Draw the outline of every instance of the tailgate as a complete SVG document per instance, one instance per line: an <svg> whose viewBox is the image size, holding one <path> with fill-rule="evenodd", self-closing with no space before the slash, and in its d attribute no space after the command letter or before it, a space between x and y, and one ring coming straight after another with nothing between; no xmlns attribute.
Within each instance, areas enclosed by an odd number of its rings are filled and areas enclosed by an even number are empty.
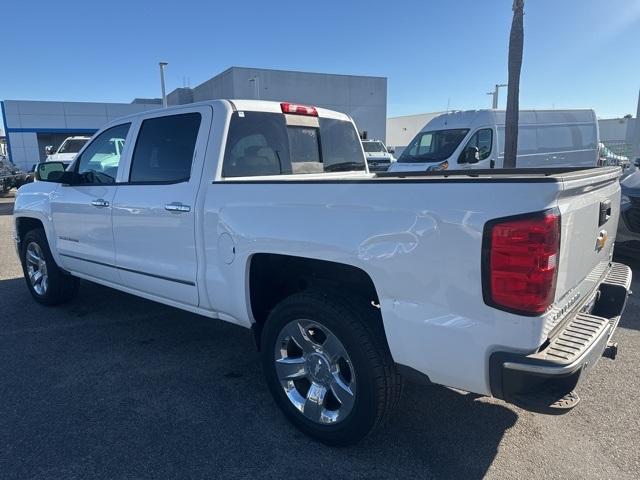
<svg viewBox="0 0 640 480"><path fill-rule="evenodd" d="M559 195L558 204L561 216L561 233L559 267L556 294L556 303L568 297L584 297L595 285L605 272L612 256L620 210L620 200L619 169L604 168L589 170L587 174L566 177L562 179L562 188Z"/></svg>

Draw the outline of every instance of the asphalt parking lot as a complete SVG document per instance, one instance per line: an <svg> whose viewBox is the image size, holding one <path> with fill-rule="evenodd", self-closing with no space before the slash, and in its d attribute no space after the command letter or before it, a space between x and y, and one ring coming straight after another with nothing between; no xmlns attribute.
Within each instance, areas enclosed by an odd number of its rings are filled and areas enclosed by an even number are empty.
<svg viewBox="0 0 640 480"><path fill-rule="evenodd" d="M74 302L59 308L40 307L28 294L10 237L12 198L0 198L0 478L62 478L118 478L442 478L640 478L640 298L632 296L615 338L621 348L616 362L603 358L579 391L583 401L576 410L562 417L535 415L498 401L434 386L408 385L397 413L386 427L354 447L335 449L311 441L289 425L276 408L263 381L258 359L248 330L194 315L85 282ZM640 261L633 286L640 293Z"/></svg>

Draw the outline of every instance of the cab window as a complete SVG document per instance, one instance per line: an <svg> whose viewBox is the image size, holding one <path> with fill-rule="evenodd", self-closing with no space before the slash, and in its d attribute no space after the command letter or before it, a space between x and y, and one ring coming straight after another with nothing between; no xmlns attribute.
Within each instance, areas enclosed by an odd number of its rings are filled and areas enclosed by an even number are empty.
<svg viewBox="0 0 640 480"><path fill-rule="evenodd" d="M82 184L104 184L115 183L117 172L126 138L130 127L130 122L107 129L95 138L88 146L77 160L76 165L77 183Z"/></svg>
<svg viewBox="0 0 640 480"><path fill-rule="evenodd" d="M490 155L492 150L493 136L493 131L490 127L489 128L481 129L474 133L466 145L458 160L458 163L463 163L462 158L464 154L464 150L469 147L477 147L479 151L479 160L486 160Z"/></svg>
<svg viewBox="0 0 640 480"><path fill-rule="evenodd" d="M132 158L130 173L130 182L155 183L176 183L190 180L191 169L201 118L200 113L187 113L147 119L142 122L136 143Z"/></svg>
<svg viewBox="0 0 640 480"><path fill-rule="evenodd" d="M265 176L299 174L307 174L342 171L364 171L366 166L361 144L356 130L351 122L327 118L318 118L314 125L288 125L284 114L265 112L234 112L229 128L222 172L223 177Z"/></svg>
<svg viewBox="0 0 640 480"><path fill-rule="evenodd" d="M403 152L398 161L402 163L411 163L440 162L449 158L455 151L466 136L469 131L468 129L448 129L434 131L420 132L411 142Z"/></svg>

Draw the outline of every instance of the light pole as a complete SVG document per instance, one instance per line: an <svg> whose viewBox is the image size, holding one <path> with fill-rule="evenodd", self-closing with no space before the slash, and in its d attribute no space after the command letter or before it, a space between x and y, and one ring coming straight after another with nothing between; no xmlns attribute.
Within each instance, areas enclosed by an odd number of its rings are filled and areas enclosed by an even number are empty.
<svg viewBox="0 0 640 480"><path fill-rule="evenodd" d="M161 89L162 95L162 100L163 108L167 108L167 100L165 88L164 70L166 65L169 63L165 62L159 62L160 70Z"/></svg>
<svg viewBox="0 0 640 480"><path fill-rule="evenodd" d="M492 106L493 110L498 108L498 104L499 90L501 87L505 87L508 85L506 84L496 84L493 92L488 92L487 95L491 95L492 97Z"/></svg>

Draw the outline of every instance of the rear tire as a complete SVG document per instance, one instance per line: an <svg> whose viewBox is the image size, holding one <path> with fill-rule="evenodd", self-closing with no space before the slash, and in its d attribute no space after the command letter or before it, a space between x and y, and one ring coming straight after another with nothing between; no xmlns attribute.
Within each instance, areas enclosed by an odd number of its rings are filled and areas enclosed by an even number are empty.
<svg viewBox="0 0 640 480"><path fill-rule="evenodd" d="M65 273L57 266L49 248L45 232L41 227L27 232L21 243L21 260L24 276L29 290L36 301L44 305L53 306L69 301L77 293L79 282L77 278Z"/></svg>
<svg viewBox="0 0 640 480"><path fill-rule="evenodd" d="M379 426L390 413L399 400L403 385L386 343L378 312L364 300L345 297L338 292L309 290L289 296L277 305L267 319L261 338L261 357L268 386L276 402L290 421L304 433L329 445L347 445L357 442Z"/></svg>

